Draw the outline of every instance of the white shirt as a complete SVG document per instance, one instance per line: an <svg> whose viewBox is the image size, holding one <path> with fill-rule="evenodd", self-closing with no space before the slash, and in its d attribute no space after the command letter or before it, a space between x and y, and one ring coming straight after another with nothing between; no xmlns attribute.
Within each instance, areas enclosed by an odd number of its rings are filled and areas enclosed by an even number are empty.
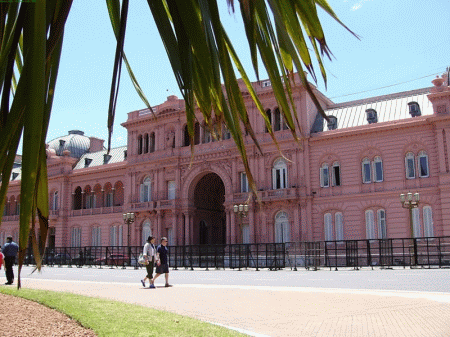
<svg viewBox="0 0 450 337"><path fill-rule="evenodd" d="M156 259L156 247L154 245L147 242L144 246L143 250L143 254L144 256L148 256L150 259L151 261L151 257L154 257L155 261Z"/></svg>

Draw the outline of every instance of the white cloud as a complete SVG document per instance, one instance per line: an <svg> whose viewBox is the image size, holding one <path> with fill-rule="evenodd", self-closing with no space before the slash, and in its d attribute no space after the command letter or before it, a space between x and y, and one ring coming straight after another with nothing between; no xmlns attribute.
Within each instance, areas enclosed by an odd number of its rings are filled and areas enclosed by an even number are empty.
<svg viewBox="0 0 450 337"><path fill-rule="evenodd" d="M352 11L355 11L362 7L365 2L370 1L372 0L360 0L358 3L354 4L351 8Z"/></svg>

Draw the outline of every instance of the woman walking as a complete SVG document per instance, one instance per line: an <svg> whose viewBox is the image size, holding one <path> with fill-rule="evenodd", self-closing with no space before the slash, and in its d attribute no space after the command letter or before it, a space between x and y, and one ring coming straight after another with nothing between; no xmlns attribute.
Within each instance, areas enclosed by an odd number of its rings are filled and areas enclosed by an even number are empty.
<svg viewBox="0 0 450 337"><path fill-rule="evenodd" d="M148 236L147 242L144 246L143 251L144 258L145 258L147 262L146 266L147 272L147 274L145 278L141 280L142 285L145 287L145 281L148 279L150 283L150 288L155 288L154 284L153 283L153 273L154 265L156 258L156 248L154 244L156 239L152 236Z"/></svg>

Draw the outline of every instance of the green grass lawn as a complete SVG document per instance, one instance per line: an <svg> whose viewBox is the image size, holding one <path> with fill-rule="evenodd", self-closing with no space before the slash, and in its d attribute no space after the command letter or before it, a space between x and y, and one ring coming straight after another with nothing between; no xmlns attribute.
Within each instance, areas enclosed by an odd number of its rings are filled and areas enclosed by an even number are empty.
<svg viewBox="0 0 450 337"><path fill-rule="evenodd" d="M0 293L17 296L37 302L63 313L79 322L85 327L91 329L100 336L198 336L244 336L237 332L191 318L145 307L114 301L77 295L68 293L28 289L21 289L1 287Z"/></svg>

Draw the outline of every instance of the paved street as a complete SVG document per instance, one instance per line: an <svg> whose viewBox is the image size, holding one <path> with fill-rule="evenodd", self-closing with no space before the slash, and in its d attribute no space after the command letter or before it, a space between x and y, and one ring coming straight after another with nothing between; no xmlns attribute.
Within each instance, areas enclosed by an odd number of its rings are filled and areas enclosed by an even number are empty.
<svg viewBox="0 0 450 337"><path fill-rule="evenodd" d="M78 294L107 298L173 312L221 325L255 336L289 336L342 337L415 336L426 337L431 336L448 337L450 333L450 294L447 290L450 270L411 270L407 269L385 270L355 270L286 271L190 271L186 270L170 271L172 288L163 288L163 279L157 280L157 289L142 288L139 281L144 274L143 270L126 269L66 268L44 268L43 272L30 275L31 268L26 267L22 273L24 287L73 292Z"/></svg>
<svg viewBox="0 0 450 337"><path fill-rule="evenodd" d="M262 270L258 271L252 270L197 270L193 271L182 269L170 271L171 282L177 284L241 285L260 286L307 287L349 289L394 290L441 292L450 292L450 269L376 269L372 270L367 268L362 270L342 269L338 271L332 271L325 269L314 271L309 271L302 269L298 271L285 270L277 271ZM44 267L42 273L35 272L31 276L32 267L24 267L22 277L29 278L69 280L132 283L139 284L139 280L146 274L143 269L137 270L130 268L126 269L116 268L90 268Z"/></svg>

